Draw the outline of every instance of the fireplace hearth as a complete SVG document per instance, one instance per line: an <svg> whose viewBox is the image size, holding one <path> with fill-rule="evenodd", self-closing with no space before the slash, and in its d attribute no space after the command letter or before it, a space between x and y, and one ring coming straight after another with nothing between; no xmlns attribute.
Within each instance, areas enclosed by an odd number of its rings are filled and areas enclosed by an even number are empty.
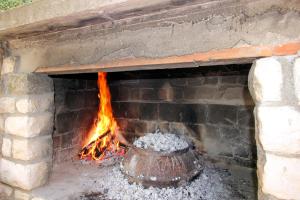
<svg viewBox="0 0 300 200"><path fill-rule="evenodd" d="M91 157L85 157L82 161L78 156L87 135L93 126L97 124L98 108L101 103L98 99L97 74L66 75L52 76L54 84L55 130L53 134L54 144L54 170L49 184L33 191L34 196L44 199L51 193L51 199L71 198L76 199L115 199L123 198L123 193L137 199L152 198L156 195L163 199L177 198L196 199L202 198L207 199L223 198L232 199L255 199L256 184L254 168L256 155L254 137L253 119L252 115L253 103L247 88L247 81L250 65L230 65L212 67L205 69L184 69L107 73L107 79L111 95L112 111L121 133L130 144L126 146L127 152L120 168L121 157L109 157L103 160L93 161ZM188 147L177 152L162 153L151 150L143 150L133 146L133 142L138 138L158 130L164 134L170 133L182 138L187 141ZM69 191L62 192L56 185L67 187ZM219 188L215 191L207 186ZM100 139L108 135L104 134ZM101 101L101 91L99 95ZM97 170L102 171L97 174Z"/></svg>
<svg viewBox="0 0 300 200"><path fill-rule="evenodd" d="M55 167L49 183L47 186L36 189L33 192L34 196L44 199L56 199L93 200L126 199L160 199L164 200L175 199L189 199L194 200L199 199L231 199L235 200L248 199L252 199L255 191L249 188L255 187L251 179L256 173L248 169L240 168L232 168L217 166L210 159L206 158L202 160L205 165L201 174L194 179L190 184L175 188L170 187L161 189L153 187L146 187L136 184L130 184L120 169L118 165L110 166L105 166L90 162L84 162L76 161L63 163Z"/></svg>
<svg viewBox="0 0 300 200"><path fill-rule="evenodd" d="M153 198L170 199L182 197L184 199L242 199L249 200L256 199L257 184L255 171L256 155L260 155L256 148L261 151L256 145L254 138L254 121L252 112L254 107L254 103L249 93L256 98L270 98L266 96L254 96L261 94L251 88L248 91L248 75L251 82L253 73L250 69L250 65L225 65L202 68L124 72L108 73L107 78L111 95L111 103L114 118L118 126L118 131L129 144L121 147L128 152L121 168L122 156L114 156L96 161L90 159L80 160L78 154L84 147L83 142L92 127L99 122L98 110L101 100L97 86L97 74L58 75L49 77L32 75L27 78L28 86L33 88L31 92L41 91L48 92L43 95L31 94L30 99L25 101L22 96L16 103L16 109L22 113L33 113L30 120L41 120L33 122L31 127L9 127L18 117L8 115L4 126L7 131L22 134L37 134L44 131L44 133L29 140L30 144L16 145L19 138L5 136L2 145L2 155L21 159L34 158L43 160L37 167L41 174L32 183L45 185L32 190L29 196L33 199L122 199L131 198L138 199ZM189 146L188 151L166 154L148 153L144 155L138 150L139 154L134 154L132 144L139 138L158 130L164 134L174 134L180 138L184 138ZM15 179L10 170L16 167L9 161L1 161L1 167L7 174L1 173L2 179L8 182ZM196 168L195 174L190 176L183 166L193 172L195 157L201 164L200 168ZM52 123L47 123L48 119L53 119L53 146L48 141ZM28 88L12 88L6 87L7 92L13 91L22 92ZM24 175L24 179L16 184L32 187ZM35 147L30 150L31 154L24 154L19 148ZM166 182L162 183L159 178L166 180L175 180L176 184L171 186ZM178 161L179 165L167 165L168 159ZM26 196L27 192L15 190L17 195ZM53 157L45 157L47 153L53 148ZM150 179L147 181L139 181L137 178L142 176ZM180 168L178 176L169 175ZM265 117L264 109L259 112L260 117ZM175 179L184 176L183 183ZM10 190L9 186L4 186L7 194ZM43 182L50 175L49 183ZM42 115L42 118L35 118L35 115ZM158 171L150 166L158 166ZM34 151L42 148L47 151ZM54 95L54 102L49 98ZM54 166L48 164L52 160ZM54 87L47 88L53 83ZM11 148L9 141L13 141ZM138 172L133 176L132 172ZM184 153L190 155L185 157ZM138 166L147 167L143 169ZM162 170L162 166L167 167Z"/></svg>

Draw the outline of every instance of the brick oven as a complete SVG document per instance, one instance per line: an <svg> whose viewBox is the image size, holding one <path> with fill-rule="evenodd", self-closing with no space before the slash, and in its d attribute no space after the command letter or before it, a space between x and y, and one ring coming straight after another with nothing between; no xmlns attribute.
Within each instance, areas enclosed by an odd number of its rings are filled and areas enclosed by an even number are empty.
<svg viewBox="0 0 300 200"><path fill-rule="evenodd" d="M299 107L300 95L299 20L299 2L292 0L265 1L261 0L250 1L166 0L149 2L144 0L106 1L46 1L40 0L28 5L0 13L0 66L1 71L0 94L0 200L35 200L73 199L77 200L105 199L257 199L262 200L299 199L300 193L299 155L300 121ZM143 187L124 178L130 173L123 171L123 152L133 148L133 142L149 133L171 133L188 142L191 160L180 160L172 166L180 166L186 163L194 164L194 152L202 167L188 182L172 188ZM98 110L102 97L97 84L98 73L105 73L110 92L113 115L118 125L118 131L130 143L121 145L122 153L100 161L79 158L83 142L92 126L99 122ZM163 161L156 159L153 165L165 166L168 158ZM148 175L152 183L161 178ZM128 165L133 166L136 161L133 156ZM140 173L139 178L148 176ZM171 181L178 181L176 176Z"/></svg>

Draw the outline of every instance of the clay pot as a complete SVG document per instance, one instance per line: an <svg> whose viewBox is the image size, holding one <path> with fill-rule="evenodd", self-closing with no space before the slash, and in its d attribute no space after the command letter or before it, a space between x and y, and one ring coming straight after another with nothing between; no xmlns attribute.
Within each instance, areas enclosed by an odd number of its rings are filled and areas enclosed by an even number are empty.
<svg viewBox="0 0 300 200"><path fill-rule="evenodd" d="M174 187L180 186L185 184L201 172L203 168L201 163L195 151L190 148L188 148L178 151L170 153L166 152L158 152L148 149L143 149L131 146L125 155L124 159L121 164L121 168L123 173L127 177L129 182L134 182L142 185L146 187L150 187L151 186L160 188L173 186Z"/></svg>

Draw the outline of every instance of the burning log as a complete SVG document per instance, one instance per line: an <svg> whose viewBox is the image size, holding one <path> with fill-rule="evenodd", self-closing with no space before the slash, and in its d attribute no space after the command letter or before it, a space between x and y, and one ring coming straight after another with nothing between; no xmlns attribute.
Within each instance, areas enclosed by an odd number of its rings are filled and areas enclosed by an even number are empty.
<svg viewBox="0 0 300 200"><path fill-rule="evenodd" d="M111 131L109 130L102 135L97 138L98 139L93 141L87 145L81 150L79 154L80 158L82 158L86 156L88 153L89 155L89 151L94 148L94 149L95 153L95 156L98 158L103 154L105 153L106 147L105 145L104 148L100 148L102 147L98 145L100 144L101 146L101 142L103 138L107 137L110 133ZM95 148L93 147L97 147Z"/></svg>
<svg viewBox="0 0 300 200"><path fill-rule="evenodd" d="M116 153L120 150L119 145L119 137L123 142L124 140L117 135L119 131L118 126L113 114L111 103L111 98L109 88L106 79L106 73L102 72L98 72L98 82L99 94L98 96L100 101L98 111L97 118L92 126L91 130L88 132L87 136L84 141L83 147L79 154L80 158L84 160L84 158L96 160L101 160L106 157L109 152Z"/></svg>
<svg viewBox="0 0 300 200"><path fill-rule="evenodd" d="M98 137L97 140L95 140L90 143L81 150L82 151L88 150L88 149L92 148L93 145L98 141L99 141L105 137L110 133L110 131L109 129L106 133Z"/></svg>

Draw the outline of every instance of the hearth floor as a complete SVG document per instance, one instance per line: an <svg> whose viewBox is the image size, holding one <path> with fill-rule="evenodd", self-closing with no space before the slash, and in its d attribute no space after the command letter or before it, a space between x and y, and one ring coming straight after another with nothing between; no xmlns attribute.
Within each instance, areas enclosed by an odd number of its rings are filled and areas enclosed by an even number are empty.
<svg viewBox="0 0 300 200"><path fill-rule="evenodd" d="M136 185L130 185L123 178L119 170L119 164L108 166L100 166L94 163L87 163L79 161L67 162L55 167L50 178L50 182L46 185L33 191L33 196L39 200L96 200L119 199L129 200L140 199L170 200L177 199L224 200L252 200L256 199L256 193L257 189L254 179L255 175L255 171L248 168L228 166L217 164L217 165L207 161L203 172L194 182L188 189L182 189L178 193L178 188L161 190L154 188L144 189L140 186Z"/></svg>

